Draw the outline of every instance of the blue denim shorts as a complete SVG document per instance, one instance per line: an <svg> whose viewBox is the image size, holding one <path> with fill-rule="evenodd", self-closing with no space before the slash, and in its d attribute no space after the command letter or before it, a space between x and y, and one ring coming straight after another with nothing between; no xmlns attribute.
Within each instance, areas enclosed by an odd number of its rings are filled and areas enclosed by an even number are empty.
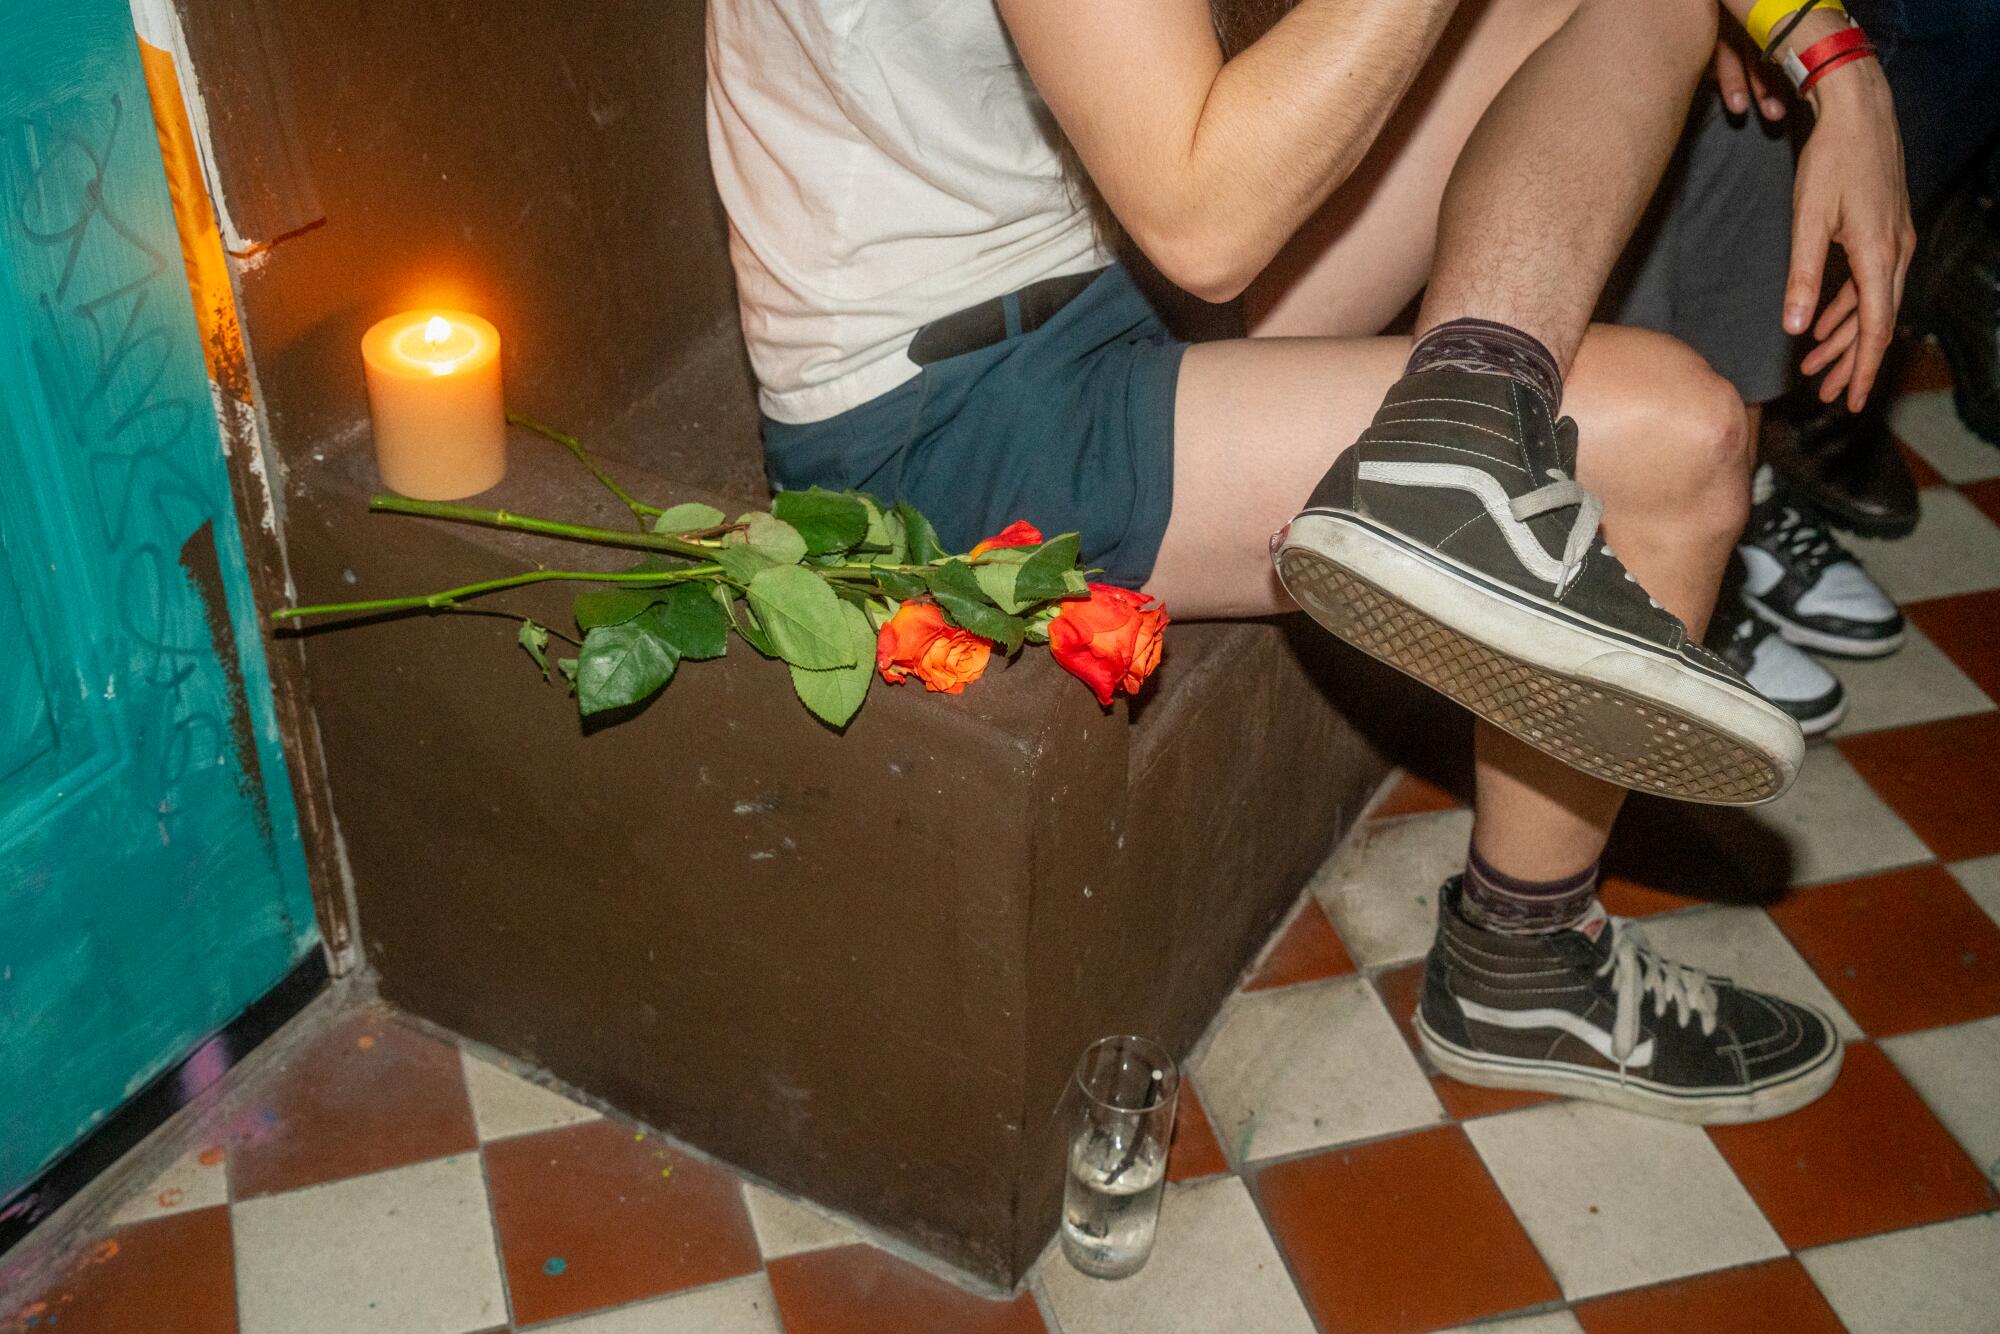
<svg viewBox="0 0 2000 1334"><path fill-rule="evenodd" d="M897 388L834 417L807 424L762 423L766 463L774 489L859 489L886 500L906 499L931 519L947 549L961 551L1021 518L1048 534L1079 532L1083 566L1102 569L1094 578L1137 589L1150 576L1172 505L1174 407L1180 360L1188 344L1172 335L1122 266L1112 265L1041 327L975 351L929 364ZM1008 328L1018 328L1016 306L1008 297Z"/></svg>

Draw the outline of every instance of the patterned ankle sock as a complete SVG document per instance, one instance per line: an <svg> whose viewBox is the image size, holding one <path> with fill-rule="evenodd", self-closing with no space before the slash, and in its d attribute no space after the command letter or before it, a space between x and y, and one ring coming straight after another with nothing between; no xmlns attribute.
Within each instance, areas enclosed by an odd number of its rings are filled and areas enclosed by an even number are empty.
<svg viewBox="0 0 2000 1334"><path fill-rule="evenodd" d="M1535 337L1511 326L1483 319L1459 318L1435 326L1417 340L1406 365L1405 375L1438 367L1506 374L1541 391L1552 415L1560 407L1563 385L1561 373L1549 349Z"/></svg>
<svg viewBox="0 0 2000 1334"><path fill-rule="evenodd" d="M1545 934L1575 925L1586 916L1596 895L1600 872L1596 862L1574 875L1553 881L1526 881L1496 870L1472 849L1462 882L1461 913L1469 923L1484 929L1511 935Z"/></svg>

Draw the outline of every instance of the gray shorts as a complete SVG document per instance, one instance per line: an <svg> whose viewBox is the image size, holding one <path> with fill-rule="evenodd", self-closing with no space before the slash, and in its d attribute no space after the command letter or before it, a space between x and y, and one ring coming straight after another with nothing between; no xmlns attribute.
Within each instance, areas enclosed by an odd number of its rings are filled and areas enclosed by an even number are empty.
<svg viewBox="0 0 2000 1334"><path fill-rule="evenodd" d="M1669 333L1692 346L1751 403L1769 402L1790 387L1800 349L1779 323L1789 258L1794 153L1783 128L1774 132L1753 115L1739 121L1727 114L1713 85L1704 85L1697 94L1682 140L1648 212L1614 275L1599 309L1600 320Z"/></svg>

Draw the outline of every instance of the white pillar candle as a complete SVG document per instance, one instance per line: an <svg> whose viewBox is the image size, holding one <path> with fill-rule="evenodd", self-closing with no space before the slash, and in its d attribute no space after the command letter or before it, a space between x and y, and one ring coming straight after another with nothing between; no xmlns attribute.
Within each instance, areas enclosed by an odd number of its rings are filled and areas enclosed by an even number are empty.
<svg viewBox="0 0 2000 1334"><path fill-rule="evenodd" d="M378 322L363 336L362 345L378 469L385 487L411 498L441 501L466 498L498 484L506 470L506 423L499 364L500 338L493 324L477 316L459 311L427 309L401 313Z"/></svg>

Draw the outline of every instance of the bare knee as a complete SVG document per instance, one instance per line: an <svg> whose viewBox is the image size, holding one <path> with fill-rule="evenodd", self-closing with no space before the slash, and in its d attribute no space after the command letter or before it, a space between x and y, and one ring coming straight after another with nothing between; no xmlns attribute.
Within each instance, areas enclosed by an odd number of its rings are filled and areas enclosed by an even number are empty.
<svg viewBox="0 0 2000 1334"><path fill-rule="evenodd" d="M1689 393L1684 445L1702 476L1696 479L1700 506L1709 515L1709 525L1719 540L1732 545L1743 531L1749 513L1751 460L1747 410L1735 387L1704 364L1695 378L1700 388Z"/></svg>
<svg viewBox="0 0 2000 1334"><path fill-rule="evenodd" d="M1649 411L1664 443L1657 465L1666 473L1654 496L1668 519L1687 539L1727 549L1737 541L1748 519L1751 457L1746 409L1734 387L1687 347L1675 343L1656 385Z"/></svg>
<svg viewBox="0 0 2000 1334"><path fill-rule="evenodd" d="M1585 449L1579 464L1579 479L1602 496L1618 527L1657 531L1663 539L1697 548L1691 555L1734 544L1747 518L1750 457L1746 411L1734 389L1685 344L1660 335L1622 329L1593 331L1579 356L1572 400L1583 430Z"/></svg>

